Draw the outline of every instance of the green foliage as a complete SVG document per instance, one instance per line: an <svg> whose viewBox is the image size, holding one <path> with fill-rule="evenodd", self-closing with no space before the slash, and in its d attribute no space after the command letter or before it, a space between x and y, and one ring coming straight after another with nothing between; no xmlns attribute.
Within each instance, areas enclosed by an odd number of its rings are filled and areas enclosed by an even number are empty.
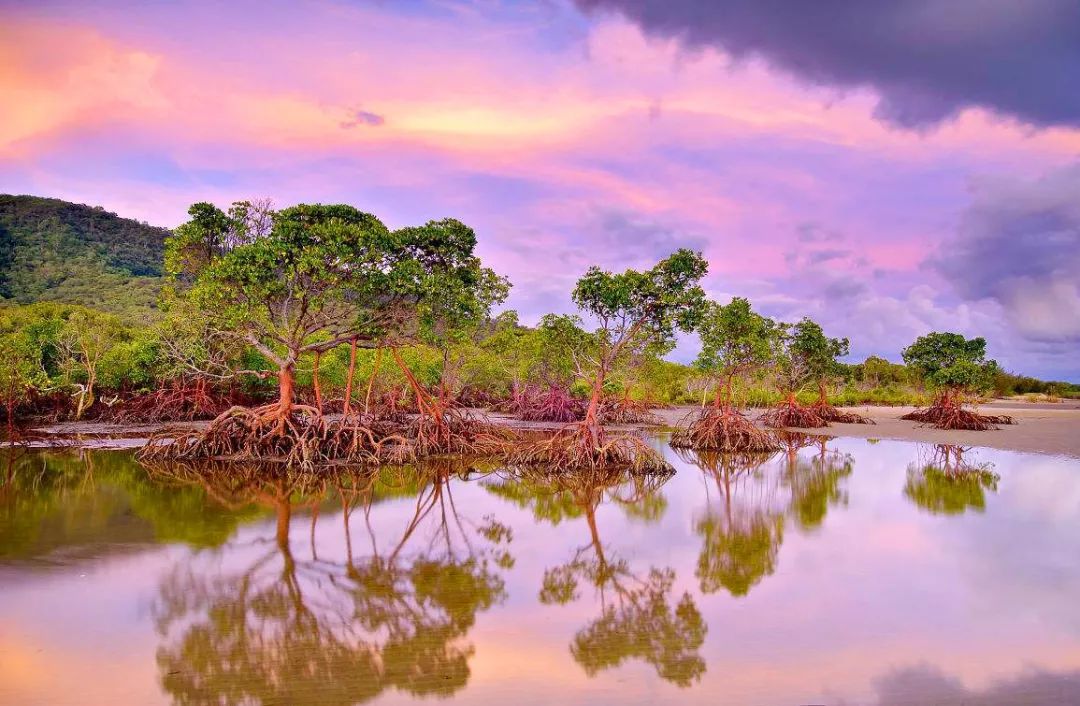
<svg viewBox="0 0 1080 706"><path fill-rule="evenodd" d="M820 325L808 318L804 318L796 324L778 324L779 334L773 338L773 362L778 385L784 393L796 393L811 382L823 383L840 375L844 369L836 358L846 355L849 349L848 339L835 339L826 337Z"/></svg>
<svg viewBox="0 0 1080 706"><path fill-rule="evenodd" d="M700 254L682 248L649 270L642 272L628 270L621 274L612 274L594 266L579 280L572 295L573 300L577 306L599 321L598 335L602 346L614 346L619 340L640 341L640 345L651 346L663 352L672 350L676 330L688 332L694 329L702 315L705 301L703 290L697 284L707 271L708 263Z"/></svg>
<svg viewBox="0 0 1080 706"><path fill-rule="evenodd" d="M904 365L893 363L883 358L875 356L870 356L863 363L852 366L852 376L856 381L864 382L873 387L905 384L910 381L909 371Z"/></svg>
<svg viewBox="0 0 1080 706"><path fill-rule="evenodd" d="M100 208L40 197L0 195L0 299L8 298L23 304L39 301L76 303L122 315L129 320L150 320L161 284L163 245L169 231L120 217Z"/></svg>
<svg viewBox="0 0 1080 706"><path fill-rule="evenodd" d="M594 266L579 280L572 295L574 302L597 321L598 327L592 335L582 336L576 333L578 320L563 321L564 334L572 336L573 343L568 346L578 376L590 378L592 391L587 421L593 422L599 397L609 374L621 367L625 373L624 388L632 384L633 370L640 367L644 358L661 356L673 349L677 329L688 333L699 323L705 304L704 292L698 283L707 271L707 261L698 253L682 248L647 271L628 270L620 275L606 272Z"/></svg>
<svg viewBox="0 0 1080 706"><path fill-rule="evenodd" d="M449 341L484 319L491 304L505 298L506 282L481 266L473 252L476 242L473 231L457 221L446 220L391 232L374 216L345 205L300 205L274 212L242 202L234 205L228 214L207 204L195 204L189 211L191 218L168 243L167 264L181 297L206 315L210 328L243 340L282 370L291 370L304 354L332 349L351 340L361 340L364 346L404 344L416 339Z"/></svg>
<svg viewBox="0 0 1080 706"><path fill-rule="evenodd" d="M970 509L980 513L985 510L986 501L985 490L996 491L998 476L987 469L978 468L955 473L934 465L929 465L921 469L909 469L908 477L904 490L904 495L921 508L934 514L959 515Z"/></svg>
<svg viewBox="0 0 1080 706"><path fill-rule="evenodd" d="M736 297L726 306L709 301L704 315L697 327L702 346L701 350L695 362L695 366L709 375L725 379L729 395L732 377L758 370L769 361L773 351L777 330L775 322L753 311L747 298Z"/></svg>
<svg viewBox="0 0 1080 706"><path fill-rule="evenodd" d="M998 369L995 361L985 359L986 341L980 337L968 339L959 334L934 332L920 337L902 352L904 362L929 384L934 387L956 390L981 391L990 389Z"/></svg>

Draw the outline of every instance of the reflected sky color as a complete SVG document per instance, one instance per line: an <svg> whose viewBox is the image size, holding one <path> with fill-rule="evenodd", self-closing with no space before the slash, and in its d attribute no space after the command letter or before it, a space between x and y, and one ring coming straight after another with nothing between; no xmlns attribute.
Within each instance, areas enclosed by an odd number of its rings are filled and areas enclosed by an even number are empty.
<svg viewBox="0 0 1080 706"><path fill-rule="evenodd" d="M309 201L354 203L396 226L452 215L476 227L483 256L517 285L508 303L531 321L552 308L567 310L572 282L593 262L613 269L646 265L681 245L702 249L711 261L710 293L721 299L744 294L774 317L819 317L833 334L853 337L855 357L876 353L896 359L901 346L933 328L988 336L992 353L1007 367L1050 377L1077 377L1075 349L1080 339L1079 172L1080 127L1043 94L1041 110L1055 119L1024 121L1031 112L975 103L930 122L894 119L908 114L895 91L888 94L890 115L883 116L875 82L810 81L760 53L732 58L722 42L682 42L677 32L656 31L614 0L589 13L570 2L404 2L208 3L0 3L0 191L54 196L94 204L159 225L175 226L193 201L270 197L280 204ZM968 37L963 25L981 25L977 6L943 16L939 38ZM1030 14L993 27L1056 25L1052 6L1038 1ZM1067 52L1037 67L1047 75L1076 75Z"/></svg>
<svg viewBox="0 0 1080 706"><path fill-rule="evenodd" d="M196 702L226 693L316 702L406 703L438 693L468 703L685 703L774 704L1016 703L1018 694L1043 695L1032 703L1068 703L1080 694L1080 613L1077 608L1080 492L1074 460L979 449L966 453L965 462L989 465L997 483L959 512L941 512L941 502L917 502L905 487L941 464L932 447L902 442L841 439L806 445L752 468L667 453L679 471L665 482L557 488L496 475L437 483L414 476L383 475L365 511L363 483L324 493L296 493L284 504L269 484L256 491L178 489L149 481L125 454L96 452L89 475L80 459L53 454L20 460L62 483L5 485L0 514L0 703L166 703L183 692Z"/></svg>

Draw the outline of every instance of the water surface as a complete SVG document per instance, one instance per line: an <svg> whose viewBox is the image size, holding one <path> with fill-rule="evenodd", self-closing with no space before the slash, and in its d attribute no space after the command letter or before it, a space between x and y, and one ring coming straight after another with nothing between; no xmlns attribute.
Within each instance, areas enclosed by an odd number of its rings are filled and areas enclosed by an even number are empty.
<svg viewBox="0 0 1080 706"><path fill-rule="evenodd" d="M1017 704L1080 704L1080 461L973 448L965 452L903 442L834 438L760 460L677 454L658 441L678 472L667 478L606 477L568 483L511 474L489 465L447 461L420 468L264 481L246 470L144 469L125 451L25 451L0 457L0 703L383 704L449 699L468 704Z"/></svg>

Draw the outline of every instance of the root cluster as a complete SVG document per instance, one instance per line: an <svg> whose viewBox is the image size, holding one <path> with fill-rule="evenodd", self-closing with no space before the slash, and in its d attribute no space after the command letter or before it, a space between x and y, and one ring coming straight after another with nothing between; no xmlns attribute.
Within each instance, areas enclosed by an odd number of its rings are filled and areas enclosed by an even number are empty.
<svg viewBox="0 0 1080 706"><path fill-rule="evenodd" d="M309 407L297 404L287 416L282 416L277 404L255 409L233 407L215 418L206 429L175 433L166 431L151 438L139 455L146 460L183 460L210 459L268 461L311 467L320 464L397 464L411 462L422 457L444 454L479 456L501 454L512 442L512 432L456 409L447 410L437 418L427 415L400 418L397 412L363 415L354 413L330 420Z"/></svg>
<svg viewBox="0 0 1080 706"><path fill-rule="evenodd" d="M325 463L377 464L408 462L416 457L416 447L394 424L351 416L330 422L310 408L298 406L287 416L281 416L276 405L254 409L234 407L215 418L205 430L187 431L177 434L166 431L151 438L140 452L140 458L148 460L236 459L280 462L308 467Z"/></svg>
<svg viewBox="0 0 1080 706"><path fill-rule="evenodd" d="M640 436L633 434L621 434L609 436L600 428L582 424L575 424L549 437L520 442L507 454L510 465L526 467L543 467L554 473L585 470L594 471L605 468L620 469L636 473L666 472L672 470L670 464Z"/></svg>
<svg viewBox="0 0 1080 706"><path fill-rule="evenodd" d="M600 406L599 417L601 422L611 424L639 424L658 425L664 422L651 411L652 406L648 403L625 397L616 399L606 401Z"/></svg>
<svg viewBox="0 0 1080 706"><path fill-rule="evenodd" d="M585 406L581 400L572 396L566 389L552 384L546 390L532 385L515 389L510 399L498 407L502 411L508 412L525 421L567 423L579 421L584 418Z"/></svg>
<svg viewBox="0 0 1080 706"><path fill-rule="evenodd" d="M236 395L221 392L201 381L179 379L170 381L152 392L138 394L108 409L102 416L110 421L121 423L144 422L173 422L215 418L236 404Z"/></svg>
<svg viewBox="0 0 1080 706"><path fill-rule="evenodd" d="M931 426L938 429L955 430L969 430L980 431L997 429L999 425L1015 424L1015 420L1009 415L983 415L967 409L960 403L951 399L939 398L929 407L922 409L918 409L901 417L901 419L918 422L922 425Z"/></svg>
<svg viewBox="0 0 1080 706"><path fill-rule="evenodd" d="M727 452L750 453L762 453L775 452L781 448L771 434L755 425L751 420L736 410L728 406L723 407L709 407L693 413L681 422L678 429L672 435L671 446L675 448Z"/></svg>
<svg viewBox="0 0 1080 706"><path fill-rule="evenodd" d="M787 400L765 412L760 419L765 426L778 429L789 428L818 428L828 426L828 422L819 416L814 407L806 407L793 400Z"/></svg>
<svg viewBox="0 0 1080 706"><path fill-rule="evenodd" d="M825 402L817 402L809 408L821 419L827 423L831 422L840 423L872 425L876 423L870 418L851 412L846 412L835 407Z"/></svg>
<svg viewBox="0 0 1080 706"><path fill-rule="evenodd" d="M429 415L418 415L413 417L404 425L403 432L413 445L418 456L428 456L444 454L457 454L487 456L503 453L513 441L513 432L505 427L495 425L466 411L450 408L437 417Z"/></svg>

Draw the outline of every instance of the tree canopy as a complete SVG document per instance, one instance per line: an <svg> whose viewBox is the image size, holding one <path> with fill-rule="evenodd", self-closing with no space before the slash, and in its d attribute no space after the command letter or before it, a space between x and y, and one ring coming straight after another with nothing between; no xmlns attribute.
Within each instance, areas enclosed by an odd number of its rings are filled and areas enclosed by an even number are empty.
<svg viewBox="0 0 1080 706"><path fill-rule="evenodd" d="M595 319L598 325L595 334L596 354L581 357L593 374L593 392L590 410L594 412L606 377L620 357L650 350L664 354L674 348L676 331L691 332L700 320L705 305L705 295L698 283L707 272L708 264L701 254L685 249L680 249L647 271L628 270L620 274L612 274L594 266L579 280L572 294L573 300L578 307Z"/></svg>
<svg viewBox="0 0 1080 706"><path fill-rule="evenodd" d="M981 337L968 339L960 334L949 332L934 332L918 338L902 352L904 361L932 386L954 390L985 390L991 386L998 368L996 361L986 359L986 340Z"/></svg>
<svg viewBox="0 0 1080 706"><path fill-rule="evenodd" d="M249 344L280 369L283 404L291 390L292 370L303 353L326 351L346 342L359 341L365 346L414 340L424 331L435 336L441 322L448 326L476 318L505 293L505 282L483 268L473 253L477 241L473 230L452 219L391 231L374 216L347 205L299 205L273 212L241 201L226 213L207 203L194 204L189 211L191 217L168 242L166 264L180 295L204 313L215 327Z"/></svg>
<svg viewBox="0 0 1080 706"><path fill-rule="evenodd" d="M710 375L721 378L728 402L732 394L731 386L733 377L758 369L770 360L774 338L777 334L776 322L753 311L748 300L737 296L726 306L711 301L706 305L705 312L697 327L702 346L701 350L695 361L695 366Z"/></svg>

